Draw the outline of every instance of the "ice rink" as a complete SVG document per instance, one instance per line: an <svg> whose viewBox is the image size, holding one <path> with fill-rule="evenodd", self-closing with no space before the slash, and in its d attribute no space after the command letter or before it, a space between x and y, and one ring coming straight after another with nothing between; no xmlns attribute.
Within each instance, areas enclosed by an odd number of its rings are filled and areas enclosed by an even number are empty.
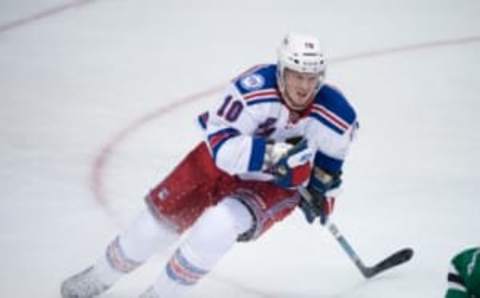
<svg viewBox="0 0 480 298"><path fill-rule="evenodd" d="M480 122L480 2L475 0L253 1L56 0L0 0L0 248L0 297L58 297L61 280L91 264L115 235L143 208L143 195L170 170L199 139L195 116L213 104L228 80L256 63L275 62L276 48L285 32L302 32L319 35L329 59L328 82L340 88L356 108L361 128L344 168L344 191L337 201L333 219L369 266L402 247L412 247L416 254L410 262L366 282L329 233L318 225L308 225L298 210L256 242L237 245L188 297L297 298L405 298L442 297L446 287L446 274L451 256L464 248L480 244ZM169 255L159 255L101 297L137 297L163 268Z"/></svg>

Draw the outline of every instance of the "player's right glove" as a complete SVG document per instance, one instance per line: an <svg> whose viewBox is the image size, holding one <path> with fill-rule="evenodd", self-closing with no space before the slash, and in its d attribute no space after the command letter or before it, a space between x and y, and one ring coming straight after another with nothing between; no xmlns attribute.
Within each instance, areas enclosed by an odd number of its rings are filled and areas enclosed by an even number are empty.
<svg viewBox="0 0 480 298"><path fill-rule="evenodd" d="M274 176L273 182L279 186L285 188L293 188L306 183L308 180L311 174L313 156L313 151L309 148L306 140L302 140L293 146L286 143L286 149L277 161L275 161L268 171Z"/></svg>
<svg viewBox="0 0 480 298"><path fill-rule="evenodd" d="M334 175L330 175L317 167L315 167L307 189L310 194L310 198L302 197L299 206L304 214L306 219L309 223L313 223L318 216L320 219L320 223L324 226L327 222L329 217L333 211L336 197L340 191L340 186L342 182L340 177L341 173Z"/></svg>

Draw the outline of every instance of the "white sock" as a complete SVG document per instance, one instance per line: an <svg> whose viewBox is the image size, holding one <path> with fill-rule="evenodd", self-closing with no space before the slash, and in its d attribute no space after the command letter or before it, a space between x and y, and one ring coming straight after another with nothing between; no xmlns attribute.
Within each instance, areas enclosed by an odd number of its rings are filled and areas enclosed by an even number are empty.
<svg viewBox="0 0 480 298"><path fill-rule="evenodd" d="M120 245L125 255L130 259L137 262L142 263L156 253L160 253L164 251L179 239L180 235L176 233L173 229L162 223L156 219L149 209L145 209L134 221L119 237Z"/></svg>
<svg viewBox="0 0 480 298"><path fill-rule="evenodd" d="M177 241L179 237L175 232L159 222L151 213L149 210L144 210L133 222L126 230L112 241L107 248L106 253L98 259L94 267L95 274L97 274L100 280L107 285L111 285L123 276L134 270L146 261L150 257L154 254L161 252Z"/></svg>
<svg viewBox="0 0 480 298"><path fill-rule="evenodd" d="M226 198L216 206L209 209L203 214L193 226L186 239L177 250L167 265L165 270L159 275L153 286L159 297L166 298L174 298L181 297L204 276L210 271L221 258L233 245L236 241L239 235L250 229L253 223L252 217L250 213L244 205L235 199Z"/></svg>

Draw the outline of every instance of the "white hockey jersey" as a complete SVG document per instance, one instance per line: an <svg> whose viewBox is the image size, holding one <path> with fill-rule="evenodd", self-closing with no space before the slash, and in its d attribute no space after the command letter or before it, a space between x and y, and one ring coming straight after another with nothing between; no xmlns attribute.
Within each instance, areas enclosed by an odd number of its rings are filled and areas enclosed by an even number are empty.
<svg viewBox="0 0 480 298"><path fill-rule="evenodd" d="M283 101L279 92L276 77L277 67L274 63L256 67L232 81L225 93L220 103L207 112L199 116L199 121L205 133L205 138L217 167L232 175L238 175L244 179L269 180L271 176L261 172L265 154L265 150L267 141L281 142L296 137L302 137L308 139L308 146L315 150L314 164L325 171L334 174L340 172L350 144L358 125L354 109L340 92L328 85L323 85L317 94L312 104L300 115L291 112Z"/></svg>

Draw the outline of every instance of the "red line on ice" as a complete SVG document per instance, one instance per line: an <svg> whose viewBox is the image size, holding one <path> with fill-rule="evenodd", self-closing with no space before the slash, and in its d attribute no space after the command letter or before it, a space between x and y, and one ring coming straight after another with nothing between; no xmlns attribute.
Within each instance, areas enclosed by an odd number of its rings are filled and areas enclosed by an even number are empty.
<svg viewBox="0 0 480 298"><path fill-rule="evenodd" d="M336 63L342 63L347 62L353 60L357 60L370 58L374 58L393 54L409 52L420 50L427 49L450 46L462 45L480 42L480 35L473 35L471 36L433 41L422 43L408 45L368 51L358 53L339 57L330 59L331 62Z"/></svg>
<svg viewBox="0 0 480 298"><path fill-rule="evenodd" d="M134 121L122 129L115 135L109 139L96 156L93 164L91 176L91 188L94 194L96 200L108 214L108 215L118 223L115 213L110 208L108 204L108 197L105 192L104 185L104 172L109 158L114 152L116 147L118 146L133 133L148 123L170 112L188 104L215 93L221 90L225 85L220 85L205 91L183 97L170 104L153 111Z"/></svg>
<svg viewBox="0 0 480 298"><path fill-rule="evenodd" d="M36 22L36 21L62 13L70 9L82 6L93 2L98 0L76 0L56 6L22 18L4 24L0 24L0 33L8 31Z"/></svg>

